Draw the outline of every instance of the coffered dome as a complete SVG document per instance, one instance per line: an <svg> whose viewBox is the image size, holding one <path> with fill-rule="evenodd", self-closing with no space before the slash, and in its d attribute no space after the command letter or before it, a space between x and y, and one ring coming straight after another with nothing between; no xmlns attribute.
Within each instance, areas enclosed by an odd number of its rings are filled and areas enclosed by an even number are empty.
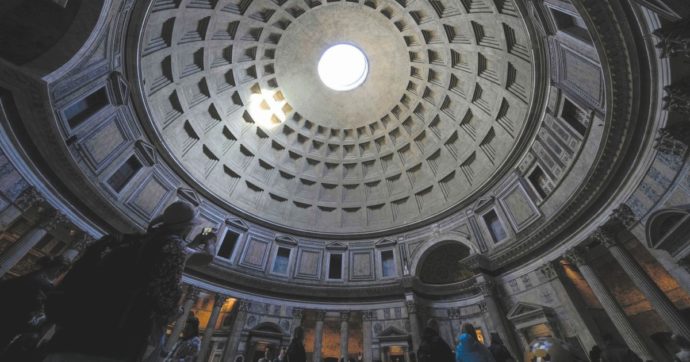
<svg viewBox="0 0 690 362"><path fill-rule="evenodd" d="M342 1L332 2L289 0L212 0L170 1L158 0L149 8L139 46L140 61L138 75L152 134L168 152L170 161L209 197L230 210L258 220L297 230L325 233L354 233L387 230L428 219L475 200L480 191L495 183L508 168L521 138L531 136L524 130L538 119L530 117L535 86L535 58L525 23L513 1ZM369 70L362 84L348 91L331 90L318 78L317 65L325 50L337 44L352 44L364 53Z"/></svg>

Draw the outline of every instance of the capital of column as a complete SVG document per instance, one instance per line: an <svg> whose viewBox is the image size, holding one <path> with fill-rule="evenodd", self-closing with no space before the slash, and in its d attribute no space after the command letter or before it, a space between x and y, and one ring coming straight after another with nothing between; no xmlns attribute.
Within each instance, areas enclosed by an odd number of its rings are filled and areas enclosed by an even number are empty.
<svg viewBox="0 0 690 362"><path fill-rule="evenodd" d="M41 204L46 202L45 198L41 194L35 187L31 186L26 189L14 200L14 204L21 210L25 211L36 205Z"/></svg>
<svg viewBox="0 0 690 362"><path fill-rule="evenodd" d="M251 302L243 299L239 301L238 310L241 311L248 312L251 306Z"/></svg>
<svg viewBox="0 0 690 362"><path fill-rule="evenodd" d="M587 259L586 254L582 247L575 247L570 249L564 254L564 258L569 261L569 262L578 266L587 265Z"/></svg>
<svg viewBox="0 0 690 362"><path fill-rule="evenodd" d="M618 208L614 209L611 215L611 218L616 220L625 227L629 228L633 226L637 220L635 215L630 207L626 203L621 203Z"/></svg>
<svg viewBox="0 0 690 362"><path fill-rule="evenodd" d="M292 315L294 319L302 319L303 315L303 309L299 308L293 308L292 311Z"/></svg>
<svg viewBox="0 0 690 362"><path fill-rule="evenodd" d="M688 126L684 124L676 124L665 128L659 129L654 147L660 152L672 156L683 156L687 150L688 146L690 143L690 130L688 130Z"/></svg>
<svg viewBox="0 0 690 362"><path fill-rule="evenodd" d="M349 321L350 314L349 311L344 311L340 312L340 320L341 322L345 322Z"/></svg>
<svg viewBox="0 0 690 362"><path fill-rule="evenodd" d="M197 287L189 284L185 299L188 300L196 300L198 297L200 293L200 288Z"/></svg>
<svg viewBox="0 0 690 362"><path fill-rule="evenodd" d="M417 304L416 302L411 300L407 300L405 303L407 311L408 314L412 314L417 312Z"/></svg>
<svg viewBox="0 0 690 362"><path fill-rule="evenodd" d="M40 214L40 218L38 223L40 227L46 230L51 231L61 226L65 225L69 225L70 221L65 215L59 212L54 210L50 210Z"/></svg>
<svg viewBox="0 0 690 362"><path fill-rule="evenodd" d="M362 312L362 316L364 321L371 321L376 319L376 314L374 310L366 310Z"/></svg>
<svg viewBox="0 0 690 362"><path fill-rule="evenodd" d="M686 29L690 26L690 20L686 19L681 19L671 22L653 31L653 33L659 40L656 47L662 50L661 58L678 56L681 57L690 58L690 38Z"/></svg>
<svg viewBox="0 0 690 362"><path fill-rule="evenodd" d="M90 244L94 243L96 239L90 235L84 232L78 232L74 237L72 243L69 248L76 250L80 253L84 251Z"/></svg>
<svg viewBox="0 0 690 362"><path fill-rule="evenodd" d="M496 284L492 279L484 278L482 279L484 280L477 284L478 288L479 288L480 294L486 297L494 296L496 293Z"/></svg>
<svg viewBox="0 0 690 362"><path fill-rule="evenodd" d="M217 306L222 306L229 297L229 296L217 293L214 298L214 307Z"/></svg>
<svg viewBox="0 0 690 362"><path fill-rule="evenodd" d="M590 237L594 240L598 241L599 243L608 248L612 247L617 245L617 238L613 232L603 227L599 227Z"/></svg>
<svg viewBox="0 0 690 362"><path fill-rule="evenodd" d="M316 320L319 321L323 321L325 318L325 311L321 310L317 310L316 313Z"/></svg>

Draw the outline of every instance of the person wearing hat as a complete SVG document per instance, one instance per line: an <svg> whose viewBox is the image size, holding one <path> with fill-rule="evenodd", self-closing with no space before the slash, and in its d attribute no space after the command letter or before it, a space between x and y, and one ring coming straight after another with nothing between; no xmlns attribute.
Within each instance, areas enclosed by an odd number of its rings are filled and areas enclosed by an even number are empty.
<svg viewBox="0 0 690 362"><path fill-rule="evenodd" d="M216 235L210 230L200 233L190 242L186 237L199 225L197 208L186 202L178 201L168 206L161 215L153 220L145 234L109 235L90 246L62 281L59 292L49 299L47 314L59 327L59 331L49 345L49 349L56 360L79 360L85 356L91 361L107 360L136 361L141 360L147 347L157 348L166 326L177 314L181 291L180 284L184 268L188 261L198 264L209 263L212 259Z"/></svg>

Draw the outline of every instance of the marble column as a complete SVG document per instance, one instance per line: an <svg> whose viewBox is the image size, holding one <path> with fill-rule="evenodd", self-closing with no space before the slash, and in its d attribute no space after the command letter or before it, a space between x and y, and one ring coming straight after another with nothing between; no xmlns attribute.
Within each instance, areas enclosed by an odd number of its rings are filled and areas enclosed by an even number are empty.
<svg viewBox="0 0 690 362"><path fill-rule="evenodd" d="M650 302L653 308L671 329L673 333L681 335L690 340L690 327L681 314L665 294L634 259L626 249L619 243L614 234L603 229L599 229L593 234L593 238L599 241L602 245L606 247L614 258L637 287L646 297Z"/></svg>
<svg viewBox="0 0 690 362"><path fill-rule="evenodd" d="M412 341L412 350L416 352L418 350L421 343L421 333L417 313L417 303L412 299L408 299L406 302L406 307L408 315L410 326L410 333Z"/></svg>
<svg viewBox="0 0 690 362"><path fill-rule="evenodd" d="M600 278L596 275L592 267L588 264L584 251L580 248L575 248L568 251L565 256L567 260L576 265L583 277L589 285L597 299L599 300L606 313L630 349L634 351L643 361L652 360L652 354L642 338L635 330L622 309Z"/></svg>
<svg viewBox="0 0 690 362"><path fill-rule="evenodd" d="M447 313L449 319L450 327L450 332L452 337L451 344L455 344L457 337L460 333L460 326L458 321L461 319L461 310L458 306L454 308L448 308Z"/></svg>
<svg viewBox="0 0 690 362"><path fill-rule="evenodd" d="M323 328L324 324L325 312L323 311L317 311L316 315L315 334L314 338L313 359L314 362L321 362L323 334Z"/></svg>
<svg viewBox="0 0 690 362"><path fill-rule="evenodd" d="M565 268L571 268L570 266L564 266L557 262L549 262L540 268L539 271L546 280L550 280L555 292L558 297L560 303L568 313L572 315L571 319L577 330L577 333L586 351L588 351L601 340L601 336L599 328L578 291L566 274ZM523 333L517 333L524 339ZM573 272L571 269L567 272ZM564 295L564 298L559 297Z"/></svg>
<svg viewBox="0 0 690 362"><path fill-rule="evenodd" d="M232 326L231 331L228 337L222 360L224 362L230 362L234 361L235 356L238 352L238 348L241 340L242 334L249 310L251 305L249 301L243 300L236 301L237 309Z"/></svg>
<svg viewBox="0 0 690 362"><path fill-rule="evenodd" d="M293 320L292 329L291 333L294 332L294 329L301 326L302 325L303 313L303 309L299 308L293 308L292 310L292 314Z"/></svg>
<svg viewBox="0 0 690 362"><path fill-rule="evenodd" d="M363 358L364 362L373 362L373 357L372 344L373 340L372 325L372 321L376 319L376 312L372 310L362 311L362 324L363 346Z"/></svg>
<svg viewBox="0 0 690 362"><path fill-rule="evenodd" d="M50 211L45 214L40 216L40 220L35 228L25 234L5 251L0 257L0 278L8 272L37 244L51 231L61 225L66 225L70 222L65 216L60 213L54 211Z"/></svg>
<svg viewBox="0 0 690 362"><path fill-rule="evenodd" d="M172 349L179 339L180 334L183 330L190 312L196 301L199 294L199 289L195 287L190 285L188 288L183 304L183 308L182 313L177 319L173 327L173 329L165 344L165 351L168 352L172 350Z"/></svg>
<svg viewBox="0 0 690 362"><path fill-rule="evenodd" d="M207 356L214 330L217 323L220 312L227 298L227 296L219 294L214 295L214 303L212 309L212 311L205 329L197 361L200 362L207 360Z"/></svg>
<svg viewBox="0 0 690 362"><path fill-rule="evenodd" d="M508 321L505 313L497 300L497 292L495 282L487 276L483 274L479 274L477 277L477 281L480 291L484 298L484 302L487 312L495 330L499 335L513 356L521 356L522 352L518 347L516 343L512 328L509 321Z"/></svg>
<svg viewBox="0 0 690 362"><path fill-rule="evenodd" d="M349 322L350 312L341 312L340 315L340 357L347 361L348 359L348 350L349 328Z"/></svg>

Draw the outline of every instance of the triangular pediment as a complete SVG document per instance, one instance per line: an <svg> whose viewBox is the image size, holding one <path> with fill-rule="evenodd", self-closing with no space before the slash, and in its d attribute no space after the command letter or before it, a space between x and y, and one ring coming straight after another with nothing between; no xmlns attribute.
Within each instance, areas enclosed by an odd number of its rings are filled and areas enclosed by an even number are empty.
<svg viewBox="0 0 690 362"><path fill-rule="evenodd" d="M120 72L114 71L116 72L112 72L109 79L113 90L114 98L114 103L117 105L124 105L128 104L129 100L129 85L127 81L124 77Z"/></svg>
<svg viewBox="0 0 690 362"><path fill-rule="evenodd" d="M380 247L384 247L396 245L397 241L385 238L380 240L375 243L375 247L379 248Z"/></svg>
<svg viewBox="0 0 690 362"><path fill-rule="evenodd" d="M249 227L247 223L240 219L234 218L227 218L225 222L226 224L239 229L243 231L248 231Z"/></svg>
<svg viewBox="0 0 690 362"><path fill-rule="evenodd" d="M542 312L545 310L542 306L525 303L518 303L508 312L508 318L513 318L523 316L527 314L531 314L537 312Z"/></svg>
<svg viewBox="0 0 690 362"><path fill-rule="evenodd" d="M409 335L405 332L393 326L389 326L389 327L385 329L380 333L377 335L380 337L391 337L401 336L405 336Z"/></svg>
<svg viewBox="0 0 690 362"><path fill-rule="evenodd" d="M345 244L338 242L333 242L326 245L326 247L327 250L347 250L348 248L347 244Z"/></svg>
<svg viewBox="0 0 690 362"><path fill-rule="evenodd" d="M519 330L525 329L531 326L543 323L550 323L552 314L550 308L539 305L529 303L519 302L511 308L506 317Z"/></svg>
<svg viewBox="0 0 690 362"><path fill-rule="evenodd" d="M296 246L298 243L297 239L294 238L286 235L276 236L275 240L280 243Z"/></svg>
<svg viewBox="0 0 690 362"><path fill-rule="evenodd" d="M147 166L152 166L156 163L157 159L156 152L152 145L142 140L138 140L135 144L135 152L139 155L141 160L144 161Z"/></svg>
<svg viewBox="0 0 690 362"><path fill-rule="evenodd" d="M192 203L195 206L199 206L201 203L201 201L197 194L191 189L182 187L177 189L177 193L179 197L185 201Z"/></svg>
<svg viewBox="0 0 690 362"><path fill-rule="evenodd" d="M474 210L480 210L485 208L493 204L495 200L495 197L491 196L490 197L486 197L478 200L475 205Z"/></svg>

